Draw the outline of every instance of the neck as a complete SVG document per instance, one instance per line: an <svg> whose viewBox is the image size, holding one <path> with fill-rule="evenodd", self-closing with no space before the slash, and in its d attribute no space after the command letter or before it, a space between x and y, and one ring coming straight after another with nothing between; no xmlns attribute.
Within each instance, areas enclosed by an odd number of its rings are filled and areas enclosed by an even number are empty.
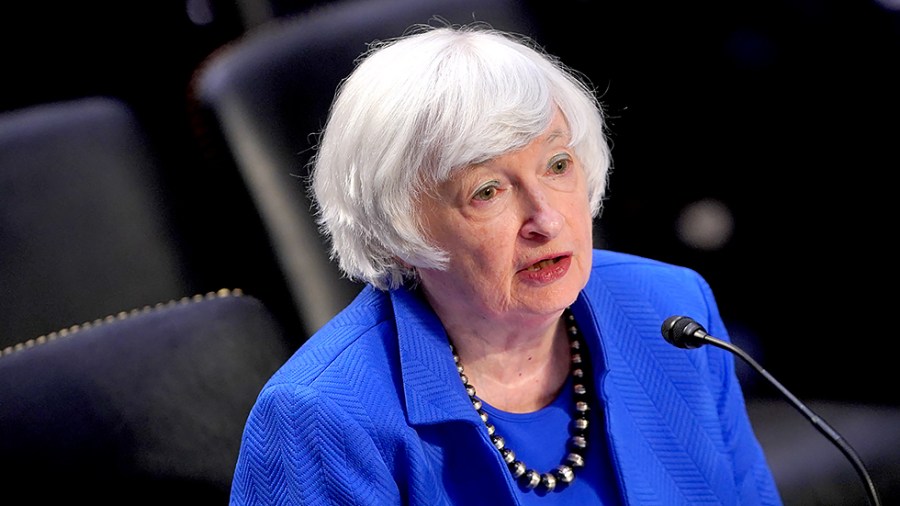
<svg viewBox="0 0 900 506"><path fill-rule="evenodd" d="M529 332L513 335L477 336L469 334L448 332L472 384L477 385L479 397L496 408L511 412L523 413L536 411L551 403L565 383L569 373L570 358L569 343L563 322L558 318L540 332Z"/></svg>
<svg viewBox="0 0 900 506"><path fill-rule="evenodd" d="M583 367L588 362L583 355L587 350L574 318L569 311L565 311L563 320L567 336L571 339L568 344L570 365L569 370L573 380L573 415L569 429L570 438L566 446L567 452L564 462L553 470L542 474L516 459L515 451L507 447L503 435L496 433L496 427L489 421L489 417L483 407L483 397L479 398L477 389L471 383L452 343L450 348L462 382L474 408L483 421L487 434L503 459L507 463L511 475L528 490L541 486L545 492L555 490L558 483L566 485L575 480L575 471L584 467L584 451L588 443L588 432L590 425L590 403L591 391L590 374L585 374Z"/></svg>

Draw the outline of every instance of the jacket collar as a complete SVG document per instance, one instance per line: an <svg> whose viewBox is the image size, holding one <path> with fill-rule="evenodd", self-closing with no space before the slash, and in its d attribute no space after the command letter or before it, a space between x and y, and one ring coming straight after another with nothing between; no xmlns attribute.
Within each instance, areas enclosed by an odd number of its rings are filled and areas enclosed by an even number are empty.
<svg viewBox="0 0 900 506"><path fill-rule="evenodd" d="M390 292L397 328L401 372L408 417L411 424L432 424L463 419L477 425L482 423L470 400L461 381L453 359L447 335L439 319L418 291L402 287Z"/></svg>

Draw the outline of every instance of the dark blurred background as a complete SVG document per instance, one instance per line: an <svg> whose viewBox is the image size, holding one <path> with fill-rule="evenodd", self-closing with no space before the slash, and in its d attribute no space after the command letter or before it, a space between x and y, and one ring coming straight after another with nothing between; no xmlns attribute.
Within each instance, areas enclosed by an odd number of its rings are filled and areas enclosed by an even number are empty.
<svg viewBox="0 0 900 506"><path fill-rule="evenodd" d="M542 45L591 79L606 107L614 160L608 201L596 229L596 245L693 267L710 282L733 339L801 399L894 409L900 406L894 372L900 364L893 352L890 315L896 313L892 175L900 166L900 4L897 0L760 0L752 2L654 2L573 0L504 2L518 9L517 20ZM133 108L159 158L156 197L173 208L176 219L166 224L184 259L183 292L166 295L173 298L234 287L258 298L278 316L297 347L306 335L263 218L240 174L208 162L209 144L196 112L195 79L208 62L250 34L354 0L165 0L125 2L93 0L82 2L7 2L1 9L0 116L32 107L94 96L116 97ZM20 314L16 292L0 294L0 348L94 318L163 300L135 289L87 314L53 313L58 306L24 308L33 316ZM741 378L751 400L778 396L769 384L739 362ZM29 285L14 267L0 268L0 290ZM0 173L0 212L5 198L29 198ZM0 242L14 237L0 222ZM126 261L139 265L149 260L138 255ZM776 439L767 439L767 450L777 451ZM475 11L472 20L492 22ZM794 462L786 472L810 464ZM331 87L319 101L330 102ZM854 428L852 414L842 426ZM321 61L323 75L332 62Z"/></svg>
<svg viewBox="0 0 900 506"><path fill-rule="evenodd" d="M890 316L897 300L893 294L891 175L900 165L900 120L900 13L892 0L764 0L752 2L655 2L562 0L521 2L523 11L533 18L537 41L591 78L607 107L615 165L606 209L598 225L598 245L687 265L701 272L712 285L736 341L747 347L768 370L802 396L898 403L892 372L898 365L889 347ZM170 159L162 176L167 193L180 212L179 236L200 265L196 290L215 289L222 279L204 279L202 273L233 269L234 281L250 292L278 294L277 275L269 263L264 237L234 174L204 173L195 159L198 144L188 114L187 87L193 73L208 55L260 25L328 5L325 1L177 0L130 2L96 0L84 2L13 2L3 6L1 111L95 94L121 97L133 106ZM244 239L225 245L215 241L239 223Z"/></svg>
<svg viewBox="0 0 900 506"><path fill-rule="evenodd" d="M538 41L591 78L607 107L615 165L607 205L598 227L598 245L691 266L708 278L737 342L749 348L768 369L802 396L898 403L892 371L898 366L889 346L890 316L894 310L892 252L892 174L900 165L900 59L900 11L887 0L766 0L751 2L653 2L564 0L557 2L522 1L522 10L534 19ZM177 232L204 272L220 272L210 264L234 268L236 279L248 291L278 290L255 285L275 282L278 273L268 270L264 238L234 174L204 173L194 158L198 150L188 113L187 87L193 72L213 51L264 23L305 12L330 3L298 0L252 4L249 0L172 0L153 2L17 2L3 6L1 111L90 95L113 95L131 103L169 158L163 182L182 219ZM216 243L220 227L232 230L236 222L243 226L244 240L229 245ZM216 280L198 276L197 291L215 289Z"/></svg>

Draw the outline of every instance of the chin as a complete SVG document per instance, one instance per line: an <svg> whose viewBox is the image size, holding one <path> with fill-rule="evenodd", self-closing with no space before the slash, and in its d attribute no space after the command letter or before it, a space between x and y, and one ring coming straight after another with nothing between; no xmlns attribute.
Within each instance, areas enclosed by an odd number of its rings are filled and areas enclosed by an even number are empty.
<svg viewBox="0 0 900 506"><path fill-rule="evenodd" d="M566 286L547 287L532 294L527 299L527 304L531 309L533 313L540 314L551 314L560 312L574 303L584 285L583 284L567 283Z"/></svg>

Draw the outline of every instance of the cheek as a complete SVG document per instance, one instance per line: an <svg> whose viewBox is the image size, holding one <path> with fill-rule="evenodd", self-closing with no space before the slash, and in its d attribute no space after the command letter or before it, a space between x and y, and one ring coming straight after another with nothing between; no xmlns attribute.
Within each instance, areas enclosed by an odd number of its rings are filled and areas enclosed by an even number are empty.
<svg viewBox="0 0 900 506"><path fill-rule="evenodd" d="M513 220L495 220L490 223L479 223L477 227L470 223L460 226L444 229L448 233L443 238L444 249L450 254L450 266L476 281L488 283L496 283L502 275L508 271L507 267L511 262L516 242L517 232L509 225Z"/></svg>
<svg viewBox="0 0 900 506"><path fill-rule="evenodd" d="M465 237L465 231L458 219L451 213L445 210L437 210L431 209L423 215L423 227L426 236L430 242L444 251L451 252L458 248L459 238Z"/></svg>
<svg viewBox="0 0 900 506"><path fill-rule="evenodd" d="M589 229L591 229L593 224L593 217L591 212L590 203L588 196L585 193L582 198L577 199L573 199L574 203L572 211L573 215L578 217L586 224Z"/></svg>
<svg viewBox="0 0 900 506"><path fill-rule="evenodd" d="M481 229L473 230L459 230L460 234L450 237L450 251L453 252L451 263L465 266L471 270L490 270L502 253L504 246L494 231Z"/></svg>

